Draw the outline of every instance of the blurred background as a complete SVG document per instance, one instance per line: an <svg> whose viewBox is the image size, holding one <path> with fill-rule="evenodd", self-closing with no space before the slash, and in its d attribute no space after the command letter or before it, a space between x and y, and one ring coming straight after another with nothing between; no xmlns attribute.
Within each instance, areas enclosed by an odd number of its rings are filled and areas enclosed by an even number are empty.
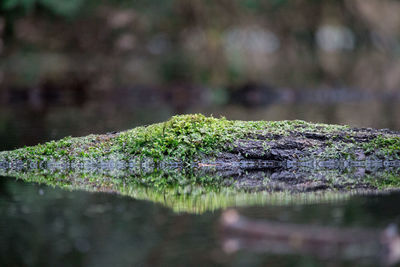
<svg viewBox="0 0 400 267"><path fill-rule="evenodd" d="M268 120L299 119L329 123L349 124L353 126L388 128L400 130L399 109L400 90L400 2L387 0L268 0L226 0L204 1L167 0L163 1L149 0L124 1L116 0L1 0L0 5L0 126L1 150L32 144L69 135L81 135L126 129L139 125L162 121L176 114L200 112L208 115L225 116L229 119Z"/></svg>
<svg viewBox="0 0 400 267"><path fill-rule="evenodd" d="M400 0L181 0L0 0L0 151L65 137L123 130L168 119L171 115L200 112L204 114L244 120L278 120L293 119L367 127L400 129ZM210 265L253 266L339 266L340 260L316 262L307 255L284 256L246 251L229 254L223 252L224 245L218 231L220 211L206 213L202 215L178 214L158 204L111 194L72 192L2 177L0 181L0 259L4 266L165 266ZM311 205L249 207L238 210L246 216L285 223L295 223L336 227L370 227L383 230L389 223L400 223L399 194L393 195L355 198L347 202ZM360 265L360 261L350 262L344 266Z"/></svg>

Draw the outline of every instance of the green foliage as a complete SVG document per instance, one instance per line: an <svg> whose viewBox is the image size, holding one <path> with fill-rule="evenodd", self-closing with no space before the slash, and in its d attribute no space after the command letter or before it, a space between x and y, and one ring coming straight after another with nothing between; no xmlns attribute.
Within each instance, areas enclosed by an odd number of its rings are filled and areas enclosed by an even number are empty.
<svg viewBox="0 0 400 267"><path fill-rule="evenodd" d="M165 59L164 60L160 66L160 74L164 81L168 82L181 81L189 80L193 77L190 77L193 72L193 67L189 61L185 59L184 55L177 53L173 53L172 56L169 56Z"/></svg>
<svg viewBox="0 0 400 267"><path fill-rule="evenodd" d="M29 11L33 9L37 1L38 0L3 0L1 4L0 5L1 10L10 11L17 9L21 9L26 12Z"/></svg>
<svg viewBox="0 0 400 267"><path fill-rule="evenodd" d="M44 10L52 14L61 16L68 17L76 15L79 11L85 0L2 0L0 7L0 11L3 13L16 13L22 15L35 11L35 9L39 8Z"/></svg>
<svg viewBox="0 0 400 267"><path fill-rule="evenodd" d="M57 0L59 1L51 0L37 0L39 5L43 6L45 8L55 14L58 15L66 17L72 16L77 14L79 11L84 1L82 0Z"/></svg>
<svg viewBox="0 0 400 267"><path fill-rule="evenodd" d="M149 1L142 0L130 2L131 1L113 0L107 0L103 1L93 0L24 0L2 0L0 3L0 13L17 13L19 17L31 12L34 12L38 9L44 10L50 14L65 17L71 17L77 15L83 8L87 8L91 10L104 3L123 8L132 8L132 7L145 13L151 14L158 17L162 13L170 13L173 2L172 0L160 1L153 0Z"/></svg>

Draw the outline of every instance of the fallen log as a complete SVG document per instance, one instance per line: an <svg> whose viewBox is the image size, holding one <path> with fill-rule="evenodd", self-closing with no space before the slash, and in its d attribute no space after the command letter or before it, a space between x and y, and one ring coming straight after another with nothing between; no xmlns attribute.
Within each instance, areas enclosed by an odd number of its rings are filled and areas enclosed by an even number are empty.
<svg viewBox="0 0 400 267"><path fill-rule="evenodd" d="M53 141L35 146L0 153L1 159L16 160L40 160L50 157L58 159L63 158L71 160L78 158L95 158L107 156L115 156L130 159L134 157L149 158L157 162L164 160L176 161L184 163L201 162L205 165L206 159L219 163L231 163L240 159L282 161L286 160L301 161L320 159L349 159L357 161L374 160L393 160L400 159L400 133L386 129L377 130L369 128L352 128L347 126L310 123L298 120L290 121L232 121L221 118L206 117L200 114L175 116L165 122L136 128L118 133L112 133L75 138L67 137L58 141Z"/></svg>
<svg viewBox="0 0 400 267"><path fill-rule="evenodd" d="M278 173L285 173L284 170L325 167L330 166L335 169L346 168L350 166L368 168L376 166L396 168L400 166L400 133L385 129L379 130L367 128L352 128L348 126L322 124L299 121L231 121L224 118L215 118L197 114L191 115L174 116L168 121L121 132L81 137L67 137L60 140L0 153L0 163L9 166L17 166L28 163L40 166L52 161L63 162L69 166L79 166L88 162L96 162L113 161L128 166L133 162L139 162L140 166L153 169L162 169L166 166L193 167L197 169L213 168L219 171L227 171L268 169ZM392 177L382 187L400 187L399 178Z"/></svg>

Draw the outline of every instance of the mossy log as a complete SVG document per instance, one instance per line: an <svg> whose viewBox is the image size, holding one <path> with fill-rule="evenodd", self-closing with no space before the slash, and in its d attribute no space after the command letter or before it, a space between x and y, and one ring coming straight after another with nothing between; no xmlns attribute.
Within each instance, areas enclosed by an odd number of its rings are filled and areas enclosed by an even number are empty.
<svg viewBox="0 0 400 267"><path fill-rule="evenodd" d="M72 162L110 158L126 161L137 159L157 165L173 162L180 165L202 167L214 166L223 168L227 166L237 166L240 162L257 163L256 165L272 167L264 162L278 162L281 169L283 161L286 165L308 162L337 160L353 162L381 162L385 164L399 165L400 153L400 133L384 129L379 130L368 128L353 128L348 126L311 123L298 120L288 121L233 121L222 118L206 117L200 114L175 116L166 122L154 124L116 133L109 133L101 135L91 135L84 137L67 137L60 140L0 153L0 161L14 162L19 161L31 161L40 162L52 159Z"/></svg>
<svg viewBox="0 0 400 267"><path fill-rule="evenodd" d="M314 198L314 193L331 191L335 197L337 192L359 194L398 190L400 186L400 134L389 130L359 129L345 126L309 123L302 121L231 121L221 118L206 117L202 115L173 116L169 121L121 132L62 139L11 151L0 152L0 176L12 176L30 182L36 182L69 189L82 189L90 191L104 191L148 199L165 199L166 193L170 202L183 201L189 204L197 194L204 200L204 194L214 198L219 195L217 203L236 203L237 197L246 195L247 203L261 199L270 201L274 196L266 193L276 193L286 201L293 193L308 194L304 199ZM148 196L137 193L143 191L155 193ZM188 209L198 209L179 202Z"/></svg>

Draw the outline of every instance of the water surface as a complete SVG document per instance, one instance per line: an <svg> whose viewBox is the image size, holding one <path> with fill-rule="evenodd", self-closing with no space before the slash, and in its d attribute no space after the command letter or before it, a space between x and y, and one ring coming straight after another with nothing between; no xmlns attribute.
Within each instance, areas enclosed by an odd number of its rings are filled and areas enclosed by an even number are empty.
<svg viewBox="0 0 400 267"><path fill-rule="evenodd" d="M303 190L294 194L277 190L273 192L255 190L249 186L247 192L238 193L233 187L220 188L199 186L199 176L180 172L167 176L185 182L177 187L169 187L167 183L161 183L160 175L129 174L113 171L100 174L90 171L82 171L75 175L55 169L46 173L24 172L19 174L3 172L0 178L0 211L2 218L0 222L0 265L77 266L160 266L215 265L244 266L289 265L322 266L327 264L351 266L356 265L377 266L383 258L381 251L371 252L360 259L355 252L346 257L323 257L319 255L289 251L283 254L257 249L257 246L245 246L233 251L225 249L229 238L221 230L220 216L226 209L234 207L242 216L267 222L277 222L290 228L292 224L308 227L326 226L336 230L355 228L361 231L381 233L391 224L398 225L400 218L400 194L394 191L379 194L356 187L344 194L330 187L327 193ZM102 111L101 105L88 105L80 107L68 107L52 106L45 112L33 112L10 106L2 108L2 149L8 150L70 135L79 136L95 132L99 133L130 128L136 125L151 123L167 119L174 112L167 107L133 106L123 110L116 116L109 107ZM398 113L396 105L386 105L380 102L373 105L369 103L320 105L272 105L250 109L239 106L204 107L191 110L226 115L228 119L300 119L365 127L400 129L396 116L386 116L388 109ZM350 189L361 181L399 177L397 168L370 168L364 167L338 168L329 167L316 172L305 174L302 181L306 189L323 177L328 177L335 184L344 185L344 189ZM282 183L292 186L297 171L291 170L288 174L271 179L273 171L259 170L255 172L243 171L234 177L256 177L266 187L273 184L278 190ZM227 180L233 183L243 181L250 185L251 179ZM154 187L147 187L137 181L153 182ZM205 182L220 177L209 175ZM381 248L381 242L378 237L375 244Z"/></svg>
<svg viewBox="0 0 400 267"><path fill-rule="evenodd" d="M223 250L223 241L219 228L221 209L205 212L200 215L183 212L177 212L170 208L152 201L140 200L108 193L89 193L82 191L72 191L24 182L7 177L1 177L1 186L0 211L2 217L0 231L1 261L5 266L15 262L19 265L59 265L61 261L64 266L113 266L129 265L140 266L155 265L210 265L240 265L249 264L260 266L276 263L289 265L294 263L323 265L332 260L314 258L307 255L276 255L266 252L260 253L244 249L231 254ZM381 195L359 196L322 203L303 204L295 203L288 203L284 205L265 204L237 208L240 213L249 217L283 223L295 223L303 225L323 225L336 228L353 227L368 229L382 230L392 223L400 223L400 209L397 204L400 199L399 192ZM378 252L364 264L375 265ZM336 259L336 263L351 265L353 259L348 260Z"/></svg>

